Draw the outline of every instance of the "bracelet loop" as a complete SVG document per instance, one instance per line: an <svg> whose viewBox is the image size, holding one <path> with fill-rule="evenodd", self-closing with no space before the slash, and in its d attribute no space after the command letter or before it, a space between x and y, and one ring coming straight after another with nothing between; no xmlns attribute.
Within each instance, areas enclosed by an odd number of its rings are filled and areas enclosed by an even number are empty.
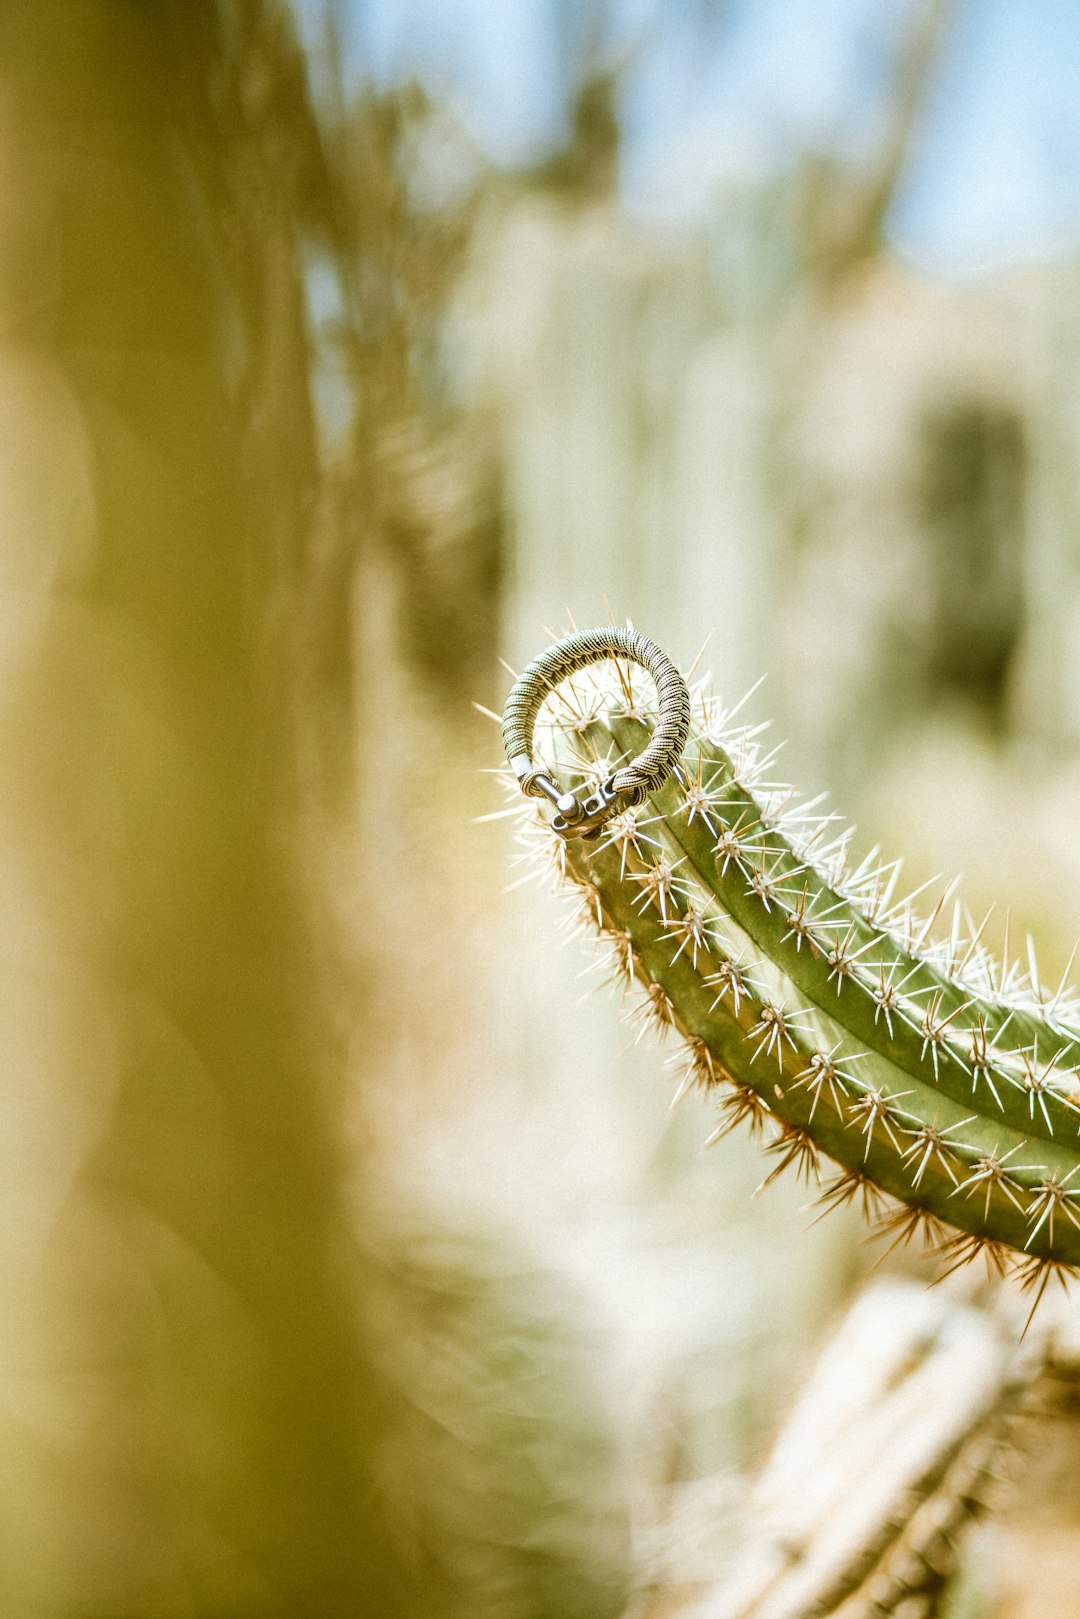
<svg viewBox="0 0 1080 1619"><path fill-rule="evenodd" d="M686 684L675 665L655 642L635 630L612 626L579 632L550 647L527 666L513 686L503 711L502 736L508 760L525 794L550 798L558 812L551 825L564 837L595 837L607 819L658 791L677 766L690 729L690 701ZM535 721L543 701L562 680L594 662L621 657L638 663L650 674L656 686L659 712L655 730L645 749L584 798L562 791L549 775L533 764L532 746Z"/></svg>

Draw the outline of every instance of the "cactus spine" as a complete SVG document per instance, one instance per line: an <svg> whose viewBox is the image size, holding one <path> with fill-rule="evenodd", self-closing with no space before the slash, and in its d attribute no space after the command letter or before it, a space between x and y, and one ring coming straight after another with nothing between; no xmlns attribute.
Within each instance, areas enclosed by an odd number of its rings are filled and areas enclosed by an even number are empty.
<svg viewBox="0 0 1080 1619"><path fill-rule="evenodd" d="M656 1029L680 1035L687 1051L686 1085L699 1084L717 1097L720 1117L713 1140L743 1121L758 1133L778 1172L787 1167L820 1182L828 1159L835 1169L820 1193L826 1207L855 1199L896 1242L921 1233L952 1267L981 1252L999 1272L1011 1267L1038 1290L1080 1262L1080 1006L1063 991L1044 991L1034 968L995 962L954 901L945 927L947 893L925 921L896 893L900 864L850 863L850 830L837 833L833 818L769 779L773 756L761 753L760 730L741 723L699 685L693 690L693 724L678 776L643 806L619 814L594 841L562 841L532 801L521 804L528 847L578 888L584 920L608 940L617 976L643 991L637 1014ZM634 669L611 663L578 674L548 700L537 731L538 752L560 781L600 782L644 747L653 729L647 680Z"/></svg>

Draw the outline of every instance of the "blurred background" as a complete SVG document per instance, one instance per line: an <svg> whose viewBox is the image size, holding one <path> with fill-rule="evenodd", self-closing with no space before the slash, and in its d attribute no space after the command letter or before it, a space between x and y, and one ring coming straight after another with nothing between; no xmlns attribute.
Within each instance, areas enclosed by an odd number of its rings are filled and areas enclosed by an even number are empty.
<svg viewBox="0 0 1080 1619"><path fill-rule="evenodd" d="M992 937L1034 935L1047 980L1064 971L1080 916L1080 16L1069 0L217 0L5 0L0 9L0 734L0 904L4 918L0 1034L0 1613L6 1616L358 1615L535 1619L674 1614L719 1580L738 1540L746 1490L829 1325L878 1259L853 1215L810 1226L804 1187L774 1183L744 1139L701 1150L716 1120L696 1093L669 1109L680 1078L651 1036L637 1042L550 895L521 876L496 782L497 726L509 674L569 625L629 617L686 666L703 646L716 690L776 724L781 776L829 796L919 882L963 870L965 900ZM1030 1487L973 1540L951 1611L976 1616L1080 1613L1080 1448L1064 1426L1041 1450Z"/></svg>

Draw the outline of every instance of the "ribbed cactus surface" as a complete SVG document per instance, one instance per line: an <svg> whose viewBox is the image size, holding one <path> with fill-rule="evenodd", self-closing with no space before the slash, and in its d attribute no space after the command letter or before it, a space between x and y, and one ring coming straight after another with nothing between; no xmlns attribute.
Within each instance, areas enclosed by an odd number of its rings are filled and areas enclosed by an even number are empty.
<svg viewBox="0 0 1080 1619"><path fill-rule="evenodd" d="M697 685L693 690L693 723L679 772L648 803L614 817L595 840L562 840L534 800L521 802L529 856L554 865L580 896L582 916L608 943L616 975L639 993L636 1017L685 1043L687 1080L716 1095L719 1136L742 1121L757 1133L776 1165L819 1181L825 1206L855 1200L897 1241L922 1233L952 1266L981 1252L1001 1271L1013 1266L1036 1288L1080 1261L1080 1007L1063 989L1045 990L1033 964L995 960L948 889L924 917L912 896L897 895L901 863L851 859L851 831L777 781L760 732ZM640 670L609 662L576 675L552 693L537 726L536 755L564 787L603 780L645 746L653 726L652 687Z"/></svg>

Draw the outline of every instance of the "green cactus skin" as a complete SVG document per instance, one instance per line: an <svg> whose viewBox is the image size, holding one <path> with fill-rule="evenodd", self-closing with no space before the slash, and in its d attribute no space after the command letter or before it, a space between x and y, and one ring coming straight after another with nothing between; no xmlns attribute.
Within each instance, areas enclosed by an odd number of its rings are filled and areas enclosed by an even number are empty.
<svg viewBox="0 0 1080 1619"><path fill-rule="evenodd" d="M531 800L521 806L530 848L579 888L583 919L610 941L618 977L642 986L639 1017L686 1042L686 1082L717 1095L721 1116L714 1140L742 1120L755 1129L777 1165L820 1180L823 1157L838 1168L820 1194L826 1207L855 1199L897 1242L921 1233L952 1267L981 1252L999 1272L1011 1267L1038 1289L1080 1263L1080 1007L1063 993L1042 990L1034 970L995 963L975 935L962 936L959 904L942 938L945 896L927 922L894 895L900 865L849 864L850 830L837 835L833 819L767 779L773 758L762 756L757 729L740 723L697 685L692 729L680 774L647 804L612 821L596 841L562 842ZM607 682L608 663L563 685L543 713L536 737L545 762L563 784L607 777L617 761L640 752L651 730L645 681L621 666Z"/></svg>

